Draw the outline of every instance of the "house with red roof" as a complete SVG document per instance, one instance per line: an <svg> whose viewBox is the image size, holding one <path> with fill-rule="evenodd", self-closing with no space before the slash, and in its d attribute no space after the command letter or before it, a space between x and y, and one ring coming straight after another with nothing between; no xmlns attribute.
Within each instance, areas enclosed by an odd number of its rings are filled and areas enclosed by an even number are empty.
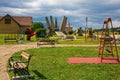
<svg viewBox="0 0 120 80"><path fill-rule="evenodd" d="M0 34L16 34L21 33L27 28L31 26L33 22L32 19L32 17L30 16L12 16L8 14L4 16L0 16Z"/></svg>

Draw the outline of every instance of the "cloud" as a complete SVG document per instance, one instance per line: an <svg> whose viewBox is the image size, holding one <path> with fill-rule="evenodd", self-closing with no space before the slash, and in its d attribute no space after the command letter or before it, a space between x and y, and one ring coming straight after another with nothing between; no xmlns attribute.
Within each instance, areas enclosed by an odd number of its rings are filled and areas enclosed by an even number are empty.
<svg viewBox="0 0 120 80"><path fill-rule="evenodd" d="M103 25L102 27L102 23L89 22L88 23L88 28L98 29L102 29Z"/></svg>
<svg viewBox="0 0 120 80"><path fill-rule="evenodd" d="M24 6L30 8L36 8L41 7L43 2L39 2L42 0L34 0L32 1L23 3Z"/></svg>
<svg viewBox="0 0 120 80"><path fill-rule="evenodd" d="M115 20L111 23L113 23L113 27L120 27L120 21Z"/></svg>
<svg viewBox="0 0 120 80"><path fill-rule="evenodd" d="M120 4L120 0L110 0L106 3L111 4Z"/></svg>
<svg viewBox="0 0 120 80"><path fill-rule="evenodd" d="M120 19L120 15L119 17L120 11L120 7L119 9L120 1L118 0L108 0L110 1L104 0L71 0L73 1L67 0L1 0L0 3L0 14L8 13L12 15L21 15L25 16L28 15L33 17L33 19L38 21L38 19L40 20L45 20L43 19L39 19L39 18L43 18L43 17L52 15L53 16L58 17L58 19L61 19L63 15L68 17L68 21L75 26L85 27L85 18L88 17L89 21L89 26L92 27L101 28L100 26L103 22L107 17L111 17L114 21L115 19L115 24L119 25Z"/></svg>

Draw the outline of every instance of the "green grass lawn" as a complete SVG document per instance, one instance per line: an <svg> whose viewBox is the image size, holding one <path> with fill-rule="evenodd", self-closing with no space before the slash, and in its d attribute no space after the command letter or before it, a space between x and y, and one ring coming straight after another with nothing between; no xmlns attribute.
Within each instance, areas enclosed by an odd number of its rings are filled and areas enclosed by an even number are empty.
<svg viewBox="0 0 120 80"><path fill-rule="evenodd" d="M28 41L26 40L27 36L23 34L22 35L18 34L20 35L14 34L0 34L0 45L7 44L7 45L20 44L20 37L24 38L23 44L24 43L25 44L31 42L36 42L36 36L32 36L30 41ZM18 42L17 44L15 41L7 41L5 44L4 40L4 37L8 37L9 35L10 39L12 36L12 38L16 35L18 35L14 38L17 38Z"/></svg>
<svg viewBox="0 0 120 80"><path fill-rule="evenodd" d="M32 75L34 75L35 79L36 80L120 80L120 65L118 64L69 64L67 63L67 59L71 57L97 57L98 53L95 49L95 47L57 47L55 48L38 48L26 50L26 52L27 52L33 55L30 63L29 70ZM20 52L17 52L13 55L20 55ZM11 77L13 74L11 71L10 73Z"/></svg>
<svg viewBox="0 0 120 80"><path fill-rule="evenodd" d="M55 43L60 44L98 44L99 42L99 40L94 40L92 42L90 38L87 38L87 41L85 41L84 36L77 36L77 39L75 40L62 40L62 38L57 36L51 36L50 39L57 39L57 42ZM0 45L5 44L9 44L9 45L12 44L12 45L15 44L20 44L20 39L18 38L18 43L14 42L16 41L12 42L14 41L9 41L8 43L8 41L5 43L4 42L4 37L8 35L8 34L0 34ZM22 35L24 39L24 43L23 41L24 44L31 42L36 42L36 36L32 36L31 39L31 41L27 41L26 39L26 35ZM13 37L15 35L13 34L12 34ZM10 33L9 36L11 36L11 35ZM19 37L21 36L17 36Z"/></svg>
<svg viewBox="0 0 120 80"><path fill-rule="evenodd" d="M76 36L76 40L62 40L62 38L58 37L55 36L54 38L54 36L49 38L53 39L57 39L58 38L57 42L55 43L60 44L91 44L89 45L94 44L99 44L99 40L98 39L94 40L90 40L92 39L87 37L86 41L85 42L85 37L83 36Z"/></svg>
<svg viewBox="0 0 120 80"><path fill-rule="evenodd" d="M89 40L90 41L86 41L83 39L78 39L76 40L57 40L59 41L55 43L60 44L91 44L89 45L94 44L99 44L99 41L95 41L97 40L93 41Z"/></svg>

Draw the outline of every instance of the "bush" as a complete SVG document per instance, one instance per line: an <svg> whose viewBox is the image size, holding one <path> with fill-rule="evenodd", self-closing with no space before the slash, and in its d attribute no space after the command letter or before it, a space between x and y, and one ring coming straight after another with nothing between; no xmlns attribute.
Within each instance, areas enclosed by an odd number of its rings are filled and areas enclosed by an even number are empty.
<svg viewBox="0 0 120 80"><path fill-rule="evenodd" d="M31 34L31 32L27 30L25 30L24 33L26 35Z"/></svg>
<svg viewBox="0 0 120 80"><path fill-rule="evenodd" d="M46 29L44 28L40 28L36 30L36 35L37 39L39 37L45 37L46 35Z"/></svg>
<svg viewBox="0 0 120 80"><path fill-rule="evenodd" d="M73 29L72 31L71 29L68 33L69 35L70 33L70 35L74 33Z"/></svg>

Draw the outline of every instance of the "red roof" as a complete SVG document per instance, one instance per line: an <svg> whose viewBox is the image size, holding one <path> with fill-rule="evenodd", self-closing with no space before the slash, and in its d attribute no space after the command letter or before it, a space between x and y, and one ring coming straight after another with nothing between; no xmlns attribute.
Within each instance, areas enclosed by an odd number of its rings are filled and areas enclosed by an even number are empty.
<svg viewBox="0 0 120 80"><path fill-rule="evenodd" d="M32 17L28 16L11 16L15 21L16 19L16 23L17 21L20 25L24 26L28 26L32 25ZM0 21L3 17L5 16L0 16Z"/></svg>
<svg viewBox="0 0 120 80"><path fill-rule="evenodd" d="M1 20L3 16L0 16L0 20Z"/></svg>

